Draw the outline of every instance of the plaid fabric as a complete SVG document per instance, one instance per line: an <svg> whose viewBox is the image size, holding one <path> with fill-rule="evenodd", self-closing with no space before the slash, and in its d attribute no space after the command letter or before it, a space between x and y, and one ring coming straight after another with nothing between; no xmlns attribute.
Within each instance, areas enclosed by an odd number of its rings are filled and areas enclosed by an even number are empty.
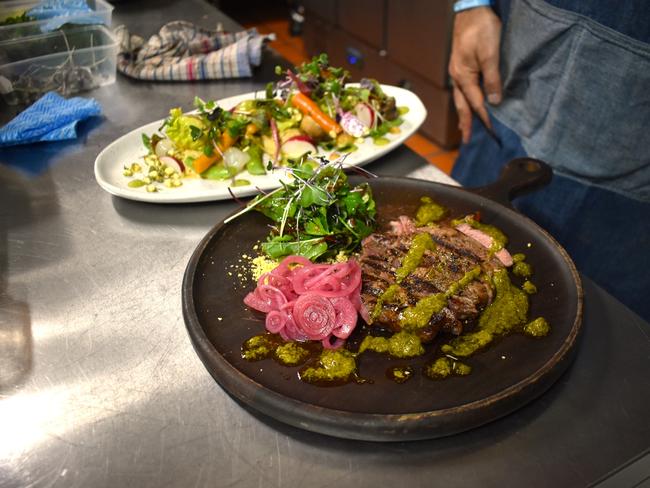
<svg viewBox="0 0 650 488"><path fill-rule="evenodd" d="M254 29L233 33L228 33L221 30L213 31L206 30L184 21L174 21L165 25L145 43L142 37L130 34L124 25L114 29L120 46L117 69L126 76L143 80L182 81L247 77L251 76L253 66L260 66L263 42L273 36L262 36Z"/></svg>

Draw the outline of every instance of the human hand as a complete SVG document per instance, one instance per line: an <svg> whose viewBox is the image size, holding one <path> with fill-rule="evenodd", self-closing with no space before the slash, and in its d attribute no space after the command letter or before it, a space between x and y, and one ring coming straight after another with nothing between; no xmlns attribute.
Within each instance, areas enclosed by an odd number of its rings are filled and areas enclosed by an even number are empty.
<svg viewBox="0 0 650 488"><path fill-rule="evenodd" d="M481 76L489 104L499 104L502 96L499 68L499 51L501 27L501 21L490 7L477 7L457 13L455 17L451 53L449 65L449 73L453 81L453 95L459 119L459 126L464 144L468 142L471 135L471 119L472 111L476 113L488 128L492 128L485 105L485 96L480 86Z"/></svg>

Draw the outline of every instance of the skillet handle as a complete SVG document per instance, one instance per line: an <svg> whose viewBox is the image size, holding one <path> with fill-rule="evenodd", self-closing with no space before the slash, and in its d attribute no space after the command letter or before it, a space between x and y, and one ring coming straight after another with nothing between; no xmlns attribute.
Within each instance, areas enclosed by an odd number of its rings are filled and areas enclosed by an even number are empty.
<svg viewBox="0 0 650 488"><path fill-rule="evenodd" d="M490 199L512 209L511 200L518 196L540 189L550 183L553 174L550 166L542 161L532 158L517 158L508 162L501 171L499 178L496 182L482 187L471 188L468 190Z"/></svg>

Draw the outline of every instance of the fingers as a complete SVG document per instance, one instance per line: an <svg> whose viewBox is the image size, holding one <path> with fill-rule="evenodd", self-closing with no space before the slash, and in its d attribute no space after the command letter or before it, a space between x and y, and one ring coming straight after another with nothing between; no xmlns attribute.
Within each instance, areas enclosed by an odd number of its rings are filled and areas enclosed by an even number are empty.
<svg viewBox="0 0 650 488"><path fill-rule="evenodd" d="M484 95L478 82L478 76L476 76L474 80L470 80L467 78L461 78L459 82L455 85L459 88L471 108L488 128L492 128L489 116L486 108Z"/></svg>
<svg viewBox="0 0 650 488"><path fill-rule="evenodd" d="M471 58L465 58L452 52L449 68L449 73L454 83L454 90L459 90L462 97L461 103L468 107L468 110L474 111L482 121L484 125L491 129L491 125L487 110L485 106L485 97L479 82L483 69L477 57ZM454 100L457 105L458 111L458 100L460 96L454 93Z"/></svg>
<svg viewBox="0 0 650 488"><path fill-rule="evenodd" d="M449 73L454 85L453 94L459 117L459 126L463 134L463 141L467 142L471 129L471 116L474 111L488 130L492 129L486 105L486 98L491 105L501 103L502 91L499 70L499 53L501 22L490 7L477 7L459 13L455 16L451 55L449 62Z"/></svg>
<svg viewBox="0 0 650 488"><path fill-rule="evenodd" d="M501 102L502 94L502 88L499 69L499 55L497 50L488 57L483 60L480 60L483 79L483 83L488 102L493 105L497 105Z"/></svg>
<svg viewBox="0 0 650 488"><path fill-rule="evenodd" d="M472 116L470 106L462 92L457 86L453 86L453 96L459 120L459 124L458 126L461 131L463 143L468 143L471 136L471 120Z"/></svg>

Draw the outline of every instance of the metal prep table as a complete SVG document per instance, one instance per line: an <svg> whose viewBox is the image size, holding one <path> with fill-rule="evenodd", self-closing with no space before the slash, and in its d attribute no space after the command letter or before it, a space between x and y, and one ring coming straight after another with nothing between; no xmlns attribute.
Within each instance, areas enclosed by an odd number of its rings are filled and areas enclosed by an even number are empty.
<svg viewBox="0 0 650 488"><path fill-rule="evenodd" d="M269 51L253 79L198 83L150 83L133 81L118 75L117 83L89 93L104 107L104 119L83 124L79 140L0 149L0 487L260 487L355 487L396 486L422 487L585 486L598 482L605 486L638 486L650 473L648 450L650 438L650 326L585 277L585 329L575 363L551 390L514 414L473 431L441 439L420 442L377 444L342 440L301 431L256 414L238 404L216 384L193 350L181 316L181 281L189 256L208 229L237 206L231 202L179 205L151 205L120 199L103 192L93 179L93 162L98 152L115 138L145 123L164 117L171 106L189 107L194 96L216 99L257 89L273 78L274 65L283 61ZM148 36L167 20L186 19L211 28L221 21L227 30L239 27L209 4L200 1L145 1L117 3L113 25L126 24L134 32ZM368 166L374 173L402 175L416 171L433 180L449 181L405 146ZM12 114L3 106L1 124Z"/></svg>

